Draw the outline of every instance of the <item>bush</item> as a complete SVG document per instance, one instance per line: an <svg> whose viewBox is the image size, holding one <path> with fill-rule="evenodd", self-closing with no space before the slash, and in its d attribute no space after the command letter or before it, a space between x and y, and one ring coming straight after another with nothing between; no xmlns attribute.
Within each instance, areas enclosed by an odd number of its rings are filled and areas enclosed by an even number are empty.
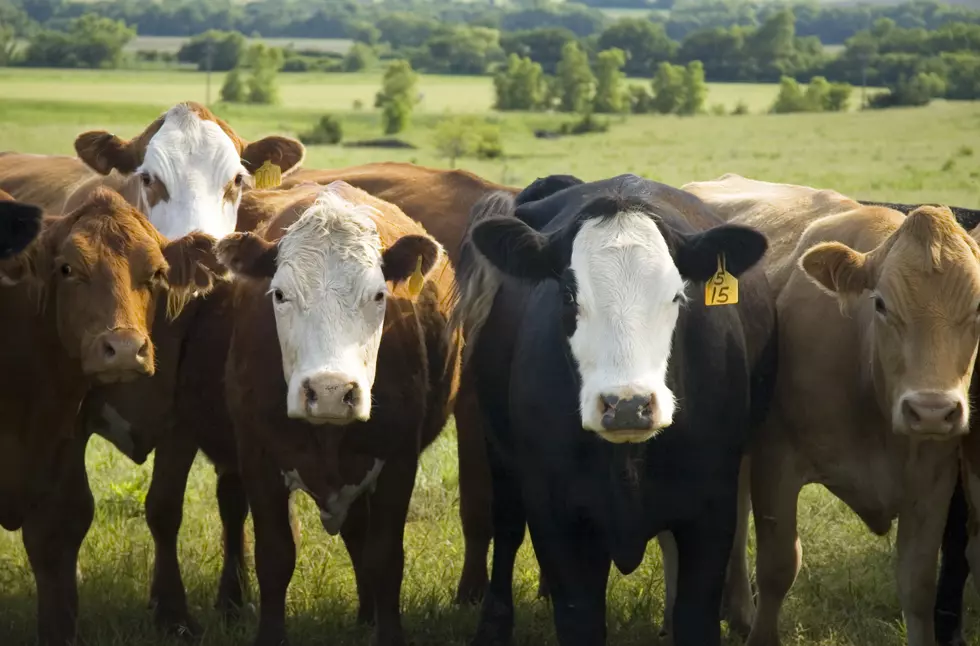
<svg viewBox="0 0 980 646"><path fill-rule="evenodd" d="M785 113L804 112L808 111L806 97L799 84L795 79L788 77L783 77L780 82L780 90L770 112L780 114Z"/></svg>
<svg viewBox="0 0 980 646"><path fill-rule="evenodd" d="M181 62L197 64L199 70L203 71L207 69L208 61L208 50L209 44L211 49L211 69L215 71L228 71L233 69L241 63L245 54L247 43L245 37L240 33L235 31L229 32L210 30L194 37L182 46L177 53L177 59Z"/></svg>
<svg viewBox="0 0 980 646"><path fill-rule="evenodd" d="M347 72L357 72L365 70L374 65L377 58L374 48L362 42L355 42L342 60L341 67L342 71Z"/></svg>
<svg viewBox="0 0 980 646"><path fill-rule="evenodd" d="M449 159L451 168L455 168L456 160L461 157L474 156L480 159L493 159L503 156L503 150L499 126L473 117L456 117L443 120L436 129L434 140L434 145L441 156Z"/></svg>
<svg viewBox="0 0 980 646"><path fill-rule="evenodd" d="M726 116L728 113L727 109L725 105L720 103L718 104L713 104L708 112L714 116Z"/></svg>
<svg viewBox="0 0 980 646"><path fill-rule="evenodd" d="M255 104L278 104L278 91L277 74L284 64L282 49L272 47L268 47L262 44L257 44L250 47L246 55L246 60L250 69L250 76L247 82L247 102Z"/></svg>
<svg viewBox="0 0 980 646"><path fill-rule="evenodd" d="M646 114L654 111L654 105L653 96L644 87L640 86L631 85L628 90L628 95L630 112L636 114Z"/></svg>
<svg viewBox="0 0 980 646"><path fill-rule="evenodd" d="M625 53L616 47L599 53L596 59L596 87L593 108L596 113L620 113L629 109L629 95L624 91L623 82L625 75L622 70L626 61Z"/></svg>
<svg viewBox="0 0 980 646"><path fill-rule="evenodd" d="M405 60L396 60L389 65L384 75L381 91L376 95L375 106L382 109L382 123L384 134L395 134L405 129L410 121L412 111L418 100L416 87L417 83L417 74L413 71L410 63Z"/></svg>
<svg viewBox="0 0 980 646"><path fill-rule="evenodd" d="M779 94L770 111L776 113L842 111L846 111L853 89L848 83L829 83L823 76L817 76L812 78L805 92L794 79L787 77L781 78Z"/></svg>
<svg viewBox="0 0 980 646"><path fill-rule="evenodd" d="M496 74L494 78L494 85L496 98L494 107L498 110L533 110L545 107L547 91L545 80L541 65L526 57L520 57L515 54L511 54L508 59L506 68Z"/></svg>
<svg viewBox="0 0 980 646"><path fill-rule="evenodd" d="M86 14L69 22L66 31L42 30L38 31L30 42L24 56L24 64L31 67L86 68L106 68L119 66L124 46L136 35L136 31L130 28L123 22L100 17L93 14Z"/></svg>
<svg viewBox="0 0 980 646"><path fill-rule="evenodd" d="M560 133L566 135L578 135L592 133L603 133L608 131L609 127L608 121L598 120L590 113L582 116L578 121L563 123L559 130Z"/></svg>
<svg viewBox="0 0 980 646"><path fill-rule="evenodd" d="M310 131L299 135L300 141L305 145L335 145L341 142L343 135L341 122L336 118L331 115L323 115Z"/></svg>
<svg viewBox="0 0 980 646"><path fill-rule="evenodd" d="M246 88L240 70L236 68L230 71L226 76L220 92L221 100L228 103L241 103L245 101L246 97Z"/></svg>
<svg viewBox="0 0 980 646"><path fill-rule="evenodd" d="M931 102L932 98L943 96L946 90L945 80L936 73L920 72L909 78L902 77L894 86L890 87L888 92L876 95L870 99L870 107L877 109L899 106L924 106Z"/></svg>
<svg viewBox="0 0 980 646"><path fill-rule="evenodd" d="M743 100L739 100L734 108L731 113L733 116L737 116L746 115L750 113L749 105Z"/></svg>

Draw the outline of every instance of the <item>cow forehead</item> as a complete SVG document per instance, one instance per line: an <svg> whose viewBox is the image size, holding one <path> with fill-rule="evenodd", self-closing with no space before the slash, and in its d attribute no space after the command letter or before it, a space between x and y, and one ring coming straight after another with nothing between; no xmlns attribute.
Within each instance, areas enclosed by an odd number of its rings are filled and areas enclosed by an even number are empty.
<svg viewBox="0 0 980 646"><path fill-rule="evenodd" d="M625 287L624 282L636 279L675 277L674 281L657 281L672 283L663 287L675 290L681 279L672 259L669 247L655 219L648 214L634 211L620 213L610 217L591 218L583 222L573 242L571 264L577 281L583 282L593 289Z"/></svg>
<svg viewBox="0 0 980 646"><path fill-rule="evenodd" d="M216 184L223 185L243 168L239 152L231 138L215 121L203 118L189 106L179 105L168 112L160 129L149 141L140 170L153 173L165 183L170 191L180 186L179 179L190 171L210 176Z"/></svg>

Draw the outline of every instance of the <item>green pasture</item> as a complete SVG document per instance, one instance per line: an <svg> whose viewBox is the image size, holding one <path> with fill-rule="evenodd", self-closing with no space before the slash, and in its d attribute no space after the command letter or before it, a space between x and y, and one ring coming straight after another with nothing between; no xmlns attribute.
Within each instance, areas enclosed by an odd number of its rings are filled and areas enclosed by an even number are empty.
<svg viewBox="0 0 980 646"><path fill-rule="evenodd" d="M589 180L629 171L674 184L735 172L752 177L834 188L855 197L980 207L980 104L938 102L927 108L858 113L774 116L759 114L776 95L773 86L712 85L708 104L749 102L755 115L682 118L657 116L613 118L608 133L549 140L534 139L534 128L554 128L571 117L546 114L496 114L489 111L493 92L488 79L423 77L419 87L425 98L403 138L417 146L417 150L387 150L318 146L309 149L308 167L337 167L387 159L446 166L431 144L438 122L455 113L483 114L500 122L506 158L492 161L460 160L459 165L493 180L519 185L552 172L572 173ZM875 538L849 510L821 488L809 487L800 501L800 524L805 564L784 608L782 627L785 646L901 646L904 637L893 574L894 535ZM174 101L204 98L204 75L184 73L87 72L0 70L0 150L70 154L74 137L85 129L104 129L132 137ZM93 440L87 456L97 506L96 519L81 553L81 631L90 646L177 645L175 641L155 635L146 605L154 550L142 509L152 465L136 467L102 440ZM451 602L462 563L454 429L449 428L423 458L406 534L406 560L403 605L407 633L416 646L463 646L476 627L477 609L454 607ZM342 542L322 531L312 505L300 496L295 500L304 530L298 565L289 593L289 623L294 646L368 644L368 631L354 626L356 599L353 576ZM371 106L380 81L376 75L282 75L281 107L214 106L247 139L273 133L296 134L327 112L342 118L346 140L380 136L379 115ZM215 502L213 469L200 457L188 487L180 551L190 604L207 631L201 644L212 646L246 645L256 627L253 612L239 626L224 628L212 607L220 565L221 531ZM659 551L653 542L641 569L626 578L614 572L609 583L609 645L636 646L656 644L663 607L663 582ZM33 644L35 590L28 563L17 533L0 533L0 645ZM535 599L536 569L529 545L520 554L515 582L518 619L517 646L552 646L555 642L548 603ZM974 646L980 645L976 595L968 591L968 629ZM355 98L364 102L361 111L351 109Z"/></svg>

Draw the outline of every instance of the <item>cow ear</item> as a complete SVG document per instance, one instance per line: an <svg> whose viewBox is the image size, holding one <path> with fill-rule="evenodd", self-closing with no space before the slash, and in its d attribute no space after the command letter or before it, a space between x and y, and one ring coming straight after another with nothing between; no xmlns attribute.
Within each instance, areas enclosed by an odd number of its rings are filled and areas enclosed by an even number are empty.
<svg viewBox="0 0 980 646"><path fill-rule="evenodd" d="M407 279L415 273L420 257L422 262L420 269L423 279L427 278L443 253L442 247L434 240L428 236L416 235L407 235L397 240L392 246L385 250L382 256L384 279L397 284Z"/></svg>
<svg viewBox="0 0 980 646"><path fill-rule="evenodd" d="M867 254L860 253L839 242L825 242L813 246L800 258L799 265L806 275L823 290L832 295L858 295L871 287L868 258Z"/></svg>
<svg viewBox="0 0 980 646"><path fill-rule="evenodd" d="M737 277L755 265L763 256L768 246L765 236L756 230L745 226L726 224L695 234L682 236L675 252L675 261L680 275L690 280L703 282L709 280L718 270L719 257L723 257L726 271Z"/></svg>
<svg viewBox="0 0 980 646"><path fill-rule="evenodd" d="M275 275L278 247L276 243L267 241L254 233L246 232L229 234L217 244L217 256L220 263L236 275L256 279L270 279Z"/></svg>
<svg viewBox="0 0 980 646"><path fill-rule="evenodd" d="M107 175L114 169L124 174L134 173L142 162L136 146L106 131L91 131L79 135L75 141L75 149L80 159L93 169L103 175Z"/></svg>
<svg viewBox="0 0 980 646"><path fill-rule="evenodd" d="M211 291L216 278L224 273L215 253L215 240L211 236L196 231L164 245L163 254L169 266L167 281L169 286L168 311L169 318L176 318L187 302L196 295L204 295Z"/></svg>
<svg viewBox="0 0 980 646"><path fill-rule="evenodd" d="M295 139L279 136L270 136L246 145L241 155L247 169L253 173L257 170L267 161L273 164L278 165L283 176L299 168L305 158L305 146Z"/></svg>
<svg viewBox="0 0 980 646"><path fill-rule="evenodd" d="M36 206L14 201L0 201L0 260L8 258L21 252L35 239L40 231L43 214L42 210Z"/></svg>
<svg viewBox="0 0 980 646"><path fill-rule="evenodd" d="M515 198L515 204L519 206L528 203L542 199L569 187L584 183L583 180L571 175L552 175L542 178L538 178L522 190Z"/></svg>
<svg viewBox="0 0 980 646"><path fill-rule="evenodd" d="M474 245L490 264L502 272L519 279L536 282L559 277L563 269L549 243L548 237L533 229L521 220L513 217L494 217L482 222L475 227L471 234Z"/></svg>

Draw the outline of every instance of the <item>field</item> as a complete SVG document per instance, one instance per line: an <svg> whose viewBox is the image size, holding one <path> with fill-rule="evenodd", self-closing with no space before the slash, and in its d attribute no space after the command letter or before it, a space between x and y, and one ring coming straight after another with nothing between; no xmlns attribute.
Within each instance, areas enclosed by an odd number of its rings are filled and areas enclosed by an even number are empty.
<svg viewBox="0 0 980 646"><path fill-rule="evenodd" d="M353 42L351 39L335 38L316 39L312 38L248 38L249 44L260 42L268 46L280 47L284 48L291 47L297 50L312 50L345 54ZM189 38L180 36L138 36L127 44L125 50L130 51L147 51L170 52L176 53Z"/></svg>
<svg viewBox="0 0 980 646"><path fill-rule="evenodd" d="M387 159L446 166L431 145L433 129L449 112L483 114L500 122L507 157L496 161L461 160L460 165L491 179L517 185L556 171L591 179L629 171L674 184L735 172L754 177L835 188L856 197L980 207L980 104L937 103L927 108L868 113L772 116L761 114L776 93L767 86L712 86L708 103L734 104L741 98L753 108L750 116L652 117L613 118L609 133L542 141L530 135L533 128L554 126L569 118L555 115L490 115L492 92L488 80L423 77L420 88L425 97L405 138L419 149L386 151L319 146L309 149L308 167L337 167ZM804 567L784 609L782 628L786 646L900 646L904 638L893 573L894 533L880 540L869 533L856 516L820 487L809 487L800 502L800 531L804 547ZM81 631L92 646L172 645L177 642L155 636L146 606L154 550L141 510L152 466L135 467L103 441L93 439L88 452L89 473L97 504L96 519L81 553ZM0 149L68 154L79 131L100 128L131 137L176 100L205 98L202 74L26 71L0 70ZM474 630L478 611L450 604L462 562L454 434L449 428L424 456L407 529L403 605L407 632L417 646L462 646ZM357 606L352 573L340 539L326 536L306 498L296 498L304 530L297 569L289 594L290 629L295 646L367 644L368 632L352 625ZM281 107L216 107L247 139L270 133L296 134L326 112L342 117L347 140L380 135L379 116L370 106L380 81L376 75L283 76ZM215 503L213 470L199 457L189 486L179 549L191 607L207 629L203 645L228 646L247 643L256 623L250 614L241 627L224 628L211 608L220 566L220 529ZM643 566L628 578L614 572L609 585L609 644L626 646L655 645L663 608L663 580L658 549L652 543ZM19 646L33 643L35 586L18 533L0 533L0 644ZM534 598L536 571L530 545L524 545L516 579L518 618L517 645L555 645L548 604ZM976 595L968 592L968 634L980 646ZM362 111L351 110L354 99L364 102Z"/></svg>

